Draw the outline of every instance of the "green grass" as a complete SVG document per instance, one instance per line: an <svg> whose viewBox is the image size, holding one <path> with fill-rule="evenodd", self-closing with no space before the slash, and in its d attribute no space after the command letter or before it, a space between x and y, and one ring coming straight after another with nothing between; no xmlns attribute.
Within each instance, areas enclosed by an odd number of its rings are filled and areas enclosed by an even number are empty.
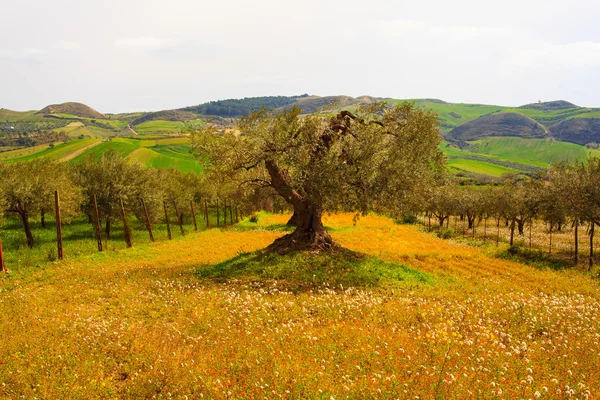
<svg viewBox="0 0 600 400"><path fill-rule="evenodd" d="M101 143L101 144L93 147L73 159L72 162L79 162L86 159L91 156L96 160L100 160L104 154L110 150L114 151L122 157L126 157L137 149L139 148L139 143L134 143L125 139L113 139L113 140Z"/></svg>
<svg viewBox="0 0 600 400"><path fill-rule="evenodd" d="M185 123L178 121L169 121L156 120L152 121L148 121L133 127L134 130L139 133L164 132L168 132L181 131L185 129Z"/></svg>
<svg viewBox="0 0 600 400"><path fill-rule="evenodd" d="M493 105L465 104L458 103L454 104L446 103L441 103L416 99L408 100L400 100L392 99L391 101L395 103L399 103L407 101L415 101L417 105L436 111L443 120L441 127L442 131L448 131L458 126L475 119L483 115L502 111L505 107ZM450 114L455 113L460 115L460 119Z"/></svg>
<svg viewBox="0 0 600 400"><path fill-rule="evenodd" d="M332 253L313 254L304 252L298 252L282 256L272 252L262 251L251 253L242 253L235 257L219 264L198 270L198 274L202 277L223 282L234 280L238 282L276 281L287 290L304 290L319 286L325 286L341 289L351 287L380 286L382 285L412 287L423 284L430 284L434 281L432 275L413 269L401 264L382 260L378 258L340 249Z"/></svg>
<svg viewBox="0 0 600 400"><path fill-rule="evenodd" d="M596 156L600 156L600 151L588 149L584 146L571 143L557 141L545 139L526 139L515 137L489 137L482 140L471 142L471 146L468 148L471 152L493 156L499 159L520 162L527 164L545 167L552 163L560 161L584 161L591 155Z"/></svg>
<svg viewBox="0 0 600 400"><path fill-rule="evenodd" d="M502 112L512 112L521 114L530 117L548 128L567 119L576 118L600 118L600 110L585 108L573 108L551 111L543 111L543 110L493 105L454 103L446 103L433 101L422 99L410 99L406 100L396 99L387 99L393 103L400 103L406 101L413 101L418 105L431 109L437 112L441 120L441 127L442 131L447 132L458 126L487 114Z"/></svg>
<svg viewBox="0 0 600 400"><path fill-rule="evenodd" d="M43 151L49 149L49 144L44 144L31 147L20 148L13 150L2 152L0 154L0 161L9 161L13 159L17 159L25 157L33 157ZM55 143L56 147L62 143Z"/></svg>
<svg viewBox="0 0 600 400"><path fill-rule="evenodd" d="M73 153L86 147L98 141L99 140L93 139L80 139L74 140L56 146L52 148L48 147L44 150L30 154L26 155L27 156L13 158L7 161L28 161L40 157L46 157L55 160L59 160L68 156Z"/></svg>
<svg viewBox="0 0 600 400"><path fill-rule="evenodd" d="M184 172L193 172L200 173L203 169L202 165L196 161L193 157L187 157L179 156L179 153L168 151L169 155L161 153L145 147L140 147L130 154L129 154L128 158L139 162L149 167L165 169L174 168Z"/></svg>
<svg viewBox="0 0 600 400"><path fill-rule="evenodd" d="M16 121L22 122L29 121L39 121L43 120L43 115L35 113L38 112L34 110L28 111L24 111L22 112L5 109L0 109L0 121L4 122L5 121Z"/></svg>
<svg viewBox="0 0 600 400"><path fill-rule="evenodd" d="M459 159L448 159L448 165L452 168L456 170L460 170L470 172L475 174L484 175L495 177L499 177L505 173L516 172L520 172L518 170L500 165L492 164L477 160Z"/></svg>
<svg viewBox="0 0 600 400"><path fill-rule="evenodd" d="M20 219L11 214L2 222L2 241L6 264L9 269L27 274L55 260L57 255L56 234L56 227L52 214L46 214L47 226L44 230L38 217L29 218L35 242L33 250L27 247L23 226ZM87 217L79 217L68 223L63 223L63 244L66 258L71 259L85 255L94 254L98 251L94 225L88 221ZM125 249L123 225L121 219L111 219L111 240L103 239L104 250L111 251ZM133 213L129 213L128 218L133 234L133 240L134 246L150 242L149 236L144 223L137 220ZM154 236L157 242L168 240L166 223L162 220L152 225ZM189 233L194 231L192 217L188 209L184 209L184 232ZM175 240L182 236L172 209L170 218L172 235ZM206 223L203 218L202 207L196 205L198 230L206 230ZM216 207L209 207L209 215L211 227L216 227ZM104 236L104 226L102 223L102 233ZM221 225L222 223L222 209L221 211Z"/></svg>
<svg viewBox="0 0 600 400"><path fill-rule="evenodd" d="M0 160L13 161L27 161L40 157L46 157L56 160L65 160L69 157L69 162L80 162L90 157L99 160L108 150L114 150L122 157L137 161L148 167L165 169L174 168L184 172L202 172L203 168L190 152L191 147L187 137L150 140L141 140L122 138L114 138L109 141L99 143L100 139L75 139L67 143L59 144L52 148L47 145L37 146L35 148L14 150L0 154ZM97 144L87 150L86 147Z"/></svg>

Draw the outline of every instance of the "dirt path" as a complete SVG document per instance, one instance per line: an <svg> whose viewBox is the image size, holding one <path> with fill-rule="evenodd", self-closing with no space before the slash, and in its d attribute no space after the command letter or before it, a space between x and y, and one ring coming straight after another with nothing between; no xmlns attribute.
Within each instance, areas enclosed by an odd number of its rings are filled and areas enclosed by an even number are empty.
<svg viewBox="0 0 600 400"><path fill-rule="evenodd" d="M71 160L82 154L89 149L98 145L103 142L99 139L98 141L94 143L72 153L67 156L60 159L60 161L66 162Z"/></svg>

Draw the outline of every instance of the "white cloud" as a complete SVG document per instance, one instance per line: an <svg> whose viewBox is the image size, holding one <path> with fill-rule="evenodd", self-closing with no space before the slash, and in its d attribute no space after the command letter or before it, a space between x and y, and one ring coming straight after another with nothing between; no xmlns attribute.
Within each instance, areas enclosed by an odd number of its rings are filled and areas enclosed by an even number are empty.
<svg viewBox="0 0 600 400"><path fill-rule="evenodd" d="M172 46L178 43L177 42L169 39L164 39L152 37L125 37L123 38L119 38L114 41L116 47L121 48L144 48L148 49Z"/></svg>
<svg viewBox="0 0 600 400"><path fill-rule="evenodd" d="M522 67L527 67L532 68L553 66L564 67L587 67L600 66L600 42L573 42L575 43L557 44L542 43L533 48L527 49L519 52L512 58L512 65L517 68Z"/></svg>
<svg viewBox="0 0 600 400"><path fill-rule="evenodd" d="M436 24L413 20L404 20L381 20L375 21L375 26L376 30L385 35L398 36L413 36L437 38L459 41L464 41L475 40L485 38L501 38L518 34L514 31L506 27L494 27L483 25L456 25L450 24L446 25Z"/></svg>
<svg viewBox="0 0 600 400"><path fill-rule="evenodd" d="M39 55L43 55L47 53L45 50L34 48L33 48L28 47L23 49L23 53L26 55L30 55L32 56Z"/></svg>
<svg viewBox="0 0 600 400"><path fill-rule="evenodd" d="M72 41L63 40L61 39L54 43L53 47L61 50L70 51L76 51L80 49L80 47L79 43Z"/></svg>

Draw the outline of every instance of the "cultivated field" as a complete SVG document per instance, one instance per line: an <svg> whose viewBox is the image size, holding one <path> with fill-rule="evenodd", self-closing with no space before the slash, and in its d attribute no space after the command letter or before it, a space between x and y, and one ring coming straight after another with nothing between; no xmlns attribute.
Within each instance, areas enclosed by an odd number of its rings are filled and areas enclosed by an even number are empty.
<svg viewBox="0 0 600 400"><path fill-rule="evenodd" d="M600 394L600 293L597 280L578 270L537 268L495 257L496 249L439 239L415 226L397 224L377 216L361 218L354 227L351 215L334 215L324 219L334 239L347 248L367 255L343 252L336 257L294 254L281 257L251 252L263 248L284 233L285 215L260 216L258 225L245 221L230 229L204 231L175 240L136 246L132 249L106 252L14 271L0 280L0 326L4 339L0 345L0 396L11 398L325 398L597 398Z"/></svg>

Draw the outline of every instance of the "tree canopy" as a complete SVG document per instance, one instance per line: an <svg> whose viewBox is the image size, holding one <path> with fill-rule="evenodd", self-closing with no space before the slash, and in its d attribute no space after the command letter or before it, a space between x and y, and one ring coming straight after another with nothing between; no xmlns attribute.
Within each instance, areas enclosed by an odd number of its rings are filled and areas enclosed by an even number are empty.
<svg viewBox="0 0 600 400"><path fill-rule="evenodd" d="M334 115L319 113L303 116L297 107L276 113L264 109L239 120L236 130L222 130L210 125L193 134L193 149L207 166L207 170L217 170L239 183L271 188L293 208L297 218L297 228L293 233L278 240L272 245L279 250L294 248L324 249L335 245L322 224L322 212L343 210L365 213L374 210L397 214L406 210L443 170L444 158L438 147L440 139L436 114L409 103L394 106L384 103L358 106L355 112L342 111Z"/></svg>

